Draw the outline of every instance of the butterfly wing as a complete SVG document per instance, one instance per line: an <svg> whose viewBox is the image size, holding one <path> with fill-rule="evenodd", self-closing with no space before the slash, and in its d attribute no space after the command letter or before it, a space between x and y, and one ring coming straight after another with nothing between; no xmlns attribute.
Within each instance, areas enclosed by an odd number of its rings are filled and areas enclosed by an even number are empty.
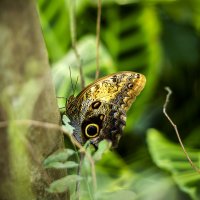
<svg viewBox="0 0 200 200"><path fill-rule="evenodd" d="M85 88L77 97L71 97L68 102L66 108L66 112L71 121L71 125L75 128L73 134L76 139L83 145L89 138L96 147L100 141L104 139L108 139L112 141L112 146L117 146L120 137L121 137L123 129L125 125L126 119L126 113L129 108L134 101L137 95L141 92L144 87L146 80L144 75L138 73L126 71L113 74L99 79Z"/></svg>

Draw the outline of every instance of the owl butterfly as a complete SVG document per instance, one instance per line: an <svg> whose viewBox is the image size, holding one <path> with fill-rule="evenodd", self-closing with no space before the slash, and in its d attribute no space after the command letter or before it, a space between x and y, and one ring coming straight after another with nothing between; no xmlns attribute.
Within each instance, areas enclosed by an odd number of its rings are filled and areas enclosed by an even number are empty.
<svg viewBox="0 0 200 200"><path fill-rule="evenodd" d="M74 127L73 135L78 142L83 145L86 141L90 140L90 143L93 144L96 149L98 148L98 143L102 140L106 139L111 141L113 148L117 147L119 140L122 136L123 130L126 124L126 113L142 90L144 88L146 80L144 75L137 73L128 71L124 71L106 76L99 79L94 82L81 91L79 95L75 97L71 96L68 100L66 104L66 113L70 120L70 124Z"/></svg>

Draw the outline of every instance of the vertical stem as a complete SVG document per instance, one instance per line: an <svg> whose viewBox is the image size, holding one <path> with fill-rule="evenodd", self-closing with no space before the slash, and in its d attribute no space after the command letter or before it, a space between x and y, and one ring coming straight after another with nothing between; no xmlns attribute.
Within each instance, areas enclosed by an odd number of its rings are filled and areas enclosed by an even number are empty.
<svg viewBox="0 0 200 200"><path fill-rule="evenodd" d="M76 37L77 37L76 34L76 20L75 16L76 2L75 0L70 0L69 9L70 7L69 11L70 15L70 29L71 35L72 47L74 50L75 55L77 59L79 70L80 75L81 79L81 84L82 90L85 86L84 79L83 75L82 64L79 53L78 53Z"/></svg>
<svg viewBox="0 0 200 200"><path fill-rule="evenodd" d="M96 33L96 74L95 78L98 79L99 75L99 49L100 37L100 33L101 17L101 0L98 0L98 9L97 18Z"/></svg>

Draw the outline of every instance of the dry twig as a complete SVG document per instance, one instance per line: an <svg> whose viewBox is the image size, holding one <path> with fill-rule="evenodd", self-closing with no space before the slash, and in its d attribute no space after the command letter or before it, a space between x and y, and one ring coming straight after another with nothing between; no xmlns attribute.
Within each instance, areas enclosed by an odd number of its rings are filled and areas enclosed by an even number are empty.
<svg viewBox="0 0 200 200"><path fill-rule="evenodd" d="M193 163L188 154L184 146L180 137L180 135L178 129L176 125L169 116L166 111L167 105L168 105L170 96L172 93L171 89L169 87L165 87L165 90L168 92L166 98L165 102L163 106L163 112L166 117L173 127L177 136L177 137L182 149L186 156L193 169L199 173L200 173L200 171L197 166Z"/></svg>

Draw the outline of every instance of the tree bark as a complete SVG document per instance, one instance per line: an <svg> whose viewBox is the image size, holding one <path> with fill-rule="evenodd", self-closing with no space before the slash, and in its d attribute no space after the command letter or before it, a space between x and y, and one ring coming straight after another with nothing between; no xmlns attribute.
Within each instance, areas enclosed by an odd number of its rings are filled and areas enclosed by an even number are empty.
<svg viewBox="0 0 200 200"><path fill-rule="evenodd" d="M50 194L45 190L51 182L65 175L65 171L45 170L42 165L43 160L51 153L63 147L63 138L62 133L57 130L46 127L39 127L26 120L36 120L42 122L47 122L57 124L60 122L59 112L57 107L55 94L50 71L47 54L42 35L36 8L35 0L0 0L0 122L0 200L47 199L66 199L67 194Z"/></svg>

